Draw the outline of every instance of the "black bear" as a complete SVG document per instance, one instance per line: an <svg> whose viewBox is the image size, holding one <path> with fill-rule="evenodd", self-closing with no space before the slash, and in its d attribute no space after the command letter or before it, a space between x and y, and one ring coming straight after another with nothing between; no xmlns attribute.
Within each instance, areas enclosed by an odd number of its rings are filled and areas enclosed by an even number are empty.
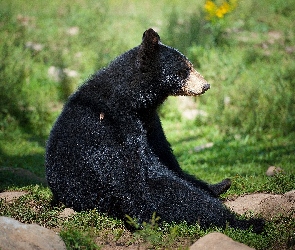
<svg viewBox="0 0 295 250"><path fill-rule="evenodd" d="M78 211L96 208L97 210L118 218L124 218L127 214L141 222L150 220L154 211L164 222L180 222L185 221L189 224L197 223L204 228L214 225L221 227L225 227L227 223L233 227L246 229L252 226L257 233L263 228L263 222L258 219L240 220L230 211L226 208L218 198L219 194L227 190L230 185L230 180L226 179L220 183L214 185L210 185L183 172L178 163L164 134L157 111L158 106L170 95L200 95L211 87L193 67L186 57L176 50L161 43L159 35L151 28L144 32L141 44L118 57L107 66L92 76L69 98L51 131L46 150L46 172L47 180L55 199Z"/></svg>

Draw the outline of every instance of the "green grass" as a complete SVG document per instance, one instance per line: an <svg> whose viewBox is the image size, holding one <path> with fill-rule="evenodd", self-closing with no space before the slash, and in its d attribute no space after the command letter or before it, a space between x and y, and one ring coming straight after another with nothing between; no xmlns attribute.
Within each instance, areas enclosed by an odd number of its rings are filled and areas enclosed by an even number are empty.
<svg viewBox="0 0 295 250"><path fill-rule="evenodd" d="M295 189L294 163L295 159L295 97L294 28L295 8L292 0L278 1L239 1L236 9L215 23L206 21L203 6L204 2L178 1L108 1L81 0L77 1L31 1L0 1L0 190L26 190L30 193L11 203L0 200L0 215L10 216L23 222L36 223L60 232L69 249L90 249L109 241L127 245L138 244L153 248L173 248L189 246L195 240L211 231L221 231L215 228L203 232L197 225L189 226L184 223L176 225L158 225L155 216L139 230L130 233L123 223L94 211L78 213L69 218L62 218L58 216L64 207L51 205L52 194L45 184L44 156L46 139L54 121L58 115L67 96L92 73L106 65L116 56L140 43L143 31L150 27L158 29L163 43L176 47L192 61L197 69L211 83L211 89L203 96L194 99L198 109L205 111L208 116L199 116L192 120L186 120L178 108L177 100L170 98L160 110L163 126L176 156L184 170L212 184L228 177L233 181L232 187L223 197L257 192L282 193ZM266 233L260 235L228 228L223 231L232 238L257 249L293 249L295 244L294 232L295 228L295 219L278 216L267 222ZM75 78L64 76L59 82L47 75L50 66L75 70L79 75ZM265 172L269 166L280 166L286 174L267 178ZM39 52L31 48L28 43L41 44L42 48ZM213 142L212 146L198 152L194 148ZM72 35L68 32L73 27L78 28L78 33Z"/></svg>
<svg viewBox="0 0 295 250"><path fill-rule="evenodd" d="M163 123L168 139L172 145L179 162L183 169L196 176L209 182L217 182L224 178L230 177L239 182L243 180L248 180L243 184L247 185L245 189L234 191L241 193L260 191L264 191L278 193L286 192L295 187L294 182L294 176L295 144L292 139L294 134L288 137L272 138L270 135L259 139L250 136L242 137L238 135L231 137L223 136L214 129L210 129L203 127L199 127L193 122L179 123L175 122L173 123L164 121ZM274 178L266 177L265 173L269 166L275 166L283 168L287 175L290 176L289 185L273 187L273 190L267 188L267 182L270 186ZM194 150L197 147L208 143L213 143L213 146L200 151Z"/></svg>

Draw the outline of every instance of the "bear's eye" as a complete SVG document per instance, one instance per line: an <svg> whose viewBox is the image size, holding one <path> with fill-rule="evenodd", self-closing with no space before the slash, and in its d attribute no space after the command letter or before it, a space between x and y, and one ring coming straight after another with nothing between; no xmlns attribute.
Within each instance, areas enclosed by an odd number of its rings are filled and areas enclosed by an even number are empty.
<svg viewBox="0 0 295 250"><path fill-rule="evenodd" d="M179 74L177 75L183 79L187 78L189 73L188 74L189 70L187 69L183 69L179 70L177 74Z"/></svg>

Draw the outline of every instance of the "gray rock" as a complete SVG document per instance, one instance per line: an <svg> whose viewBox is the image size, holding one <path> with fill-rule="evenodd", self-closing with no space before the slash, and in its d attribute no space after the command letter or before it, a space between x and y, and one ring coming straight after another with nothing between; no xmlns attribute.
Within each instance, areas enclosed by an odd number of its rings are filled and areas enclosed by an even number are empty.
<svg viewBox="0 0 295 250"><path fill-rule="evenodd" d="M67 248L61 238L54 232L50 230L40 226L36 224L25 224L11 218L0 216L0 250L11 250L15 249L20 250L32 250L36 249L41 250L62 250Z"/></svg>
<svg viewBox="0 0 295 250"><path fill-rule="evenodd" d="M72 209L70 208L65 208L59 215L60 218L67 218L77 213Z"/></svg>
<svg viewBox="0 0 295 250"><path fill-rule="evenodd" d="M273 176L280 173L284 173L284 170L282 168L273 166L271 166L267 169L266 174L266 175L270 177L271 176Z"/></svg>
<svg viewBox="0 0 295 250"><path fill-rule="evenodd" d="M201 238L192 245L189 249L192 250L201 250L199 249L206 250L215 250L213 249L220 250L249 250L253 249L241 243L234 241L230 238L222 233L215 232L207 235Z"/></svg>
<svg viewBox="0 0 295 250"><path fill-rule="evenodd" d="M196 147L194 149L195 152L198 152L208 148L210 148L214 146L214 143L212 142L210 142Z"/></svg>

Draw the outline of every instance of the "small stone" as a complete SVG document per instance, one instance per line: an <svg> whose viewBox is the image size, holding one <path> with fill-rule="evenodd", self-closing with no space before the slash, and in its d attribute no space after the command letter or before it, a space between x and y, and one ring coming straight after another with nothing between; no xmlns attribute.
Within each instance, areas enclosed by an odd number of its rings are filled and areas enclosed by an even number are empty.
<svg viewBox="0 0 295 250"><path fill-rule="evenodd" d="M50 66L48 70L48 75L51 80L58 82L62 81L65 77L70 78L75 78L79 77L79 73L77 71L66 68L63 69L58 67L52 66Z"/></svg>
<svg viewBox="0 0 295 250"><path fill-rule="evenodd" d="M273 176L280 173L284 173L283 169L279 167L271 166L267 169L266 174L266 175L270 177L271 176Z"/></svg>
<svg viewBox="0 0 295 250"><path fill-rule="evenodd" d="M77 71L66 68L64 69L63 70L64 74L68 77L74 78L79 76L79 75Z"/></svg>
<svg viewBox="0 0 295 250"><path fill-rule="evenodd" d="M60 218L66 218L71 216L75 214L76 212L71 208L65 208L59 215Z"/></svg>
<svg viewBox="0 0 295 250"><path fill-rule="evenodd" d="M70 27L67 31L67 35L68 34L72 36L79 34L79 27L75 26L74 27Z"/></svg>
<svg viewBox="0 0 295 250"><path fill-rule="evenodd" d="M35 52L40 52L43 48L44 46L42 44L36 43L30 41L28 42L27 42L25 46L27 46L25 47Z"/></svg>
<svg viewBox="0 0 295 250"><path fill-rule="evenodd" d="M214 143L212 142L210 142L196 147L194 149L195 152L198 152L208 148L210 148L214 146Z"/></svg>
<svg viewBox="0 0 295 250"><path fill-rule="evenodd" d="M62 80L63 70L61 68L53 66L50 66L48 70L48 75L51 80L58 82Z"/></svg>
<svg viewBox="0 0 295 250"><path fill-rule="evenodd" d="M200 250L198 249L207 250L215 250L213 249L220 250L249 250L253 249L241 243L237 242L233 240L227 236L221 233L215 232L208 234L197 241L188 249L193 250Z"/></svg>

